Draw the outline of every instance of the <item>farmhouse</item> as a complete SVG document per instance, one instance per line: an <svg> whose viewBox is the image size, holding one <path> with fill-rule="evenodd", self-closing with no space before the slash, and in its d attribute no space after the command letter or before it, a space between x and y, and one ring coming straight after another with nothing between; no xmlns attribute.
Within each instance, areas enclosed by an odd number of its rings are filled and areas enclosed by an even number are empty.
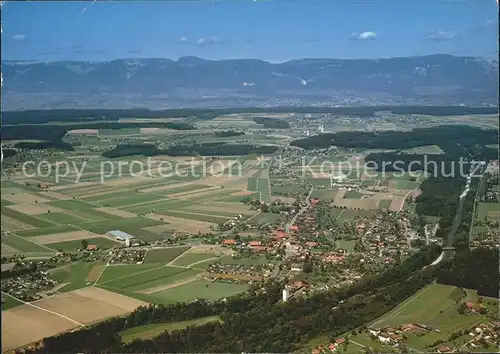
<svg viewBox="0 0 500 354"><path fill-rule="evenodd" d="M128 234L119 230L111 230L113 231L109 231L105 234L115 237L115 239L121 241L125 241L135 239L135 236Z"/></svg>

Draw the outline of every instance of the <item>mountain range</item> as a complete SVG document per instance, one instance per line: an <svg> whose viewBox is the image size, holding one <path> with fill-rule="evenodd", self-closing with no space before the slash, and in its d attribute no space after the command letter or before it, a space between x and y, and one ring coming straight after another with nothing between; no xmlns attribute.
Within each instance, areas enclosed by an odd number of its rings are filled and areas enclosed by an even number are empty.
<svg viewBox="0 0 500 354"><path fill-rule="evenodd" d="M103 62L75 61L41 62L19 61L2 61L2 96L4 110L52 108L124 108L141 107L150 109L189 107L285 106L290 105L357 105L398 104L453 105L457 104L476 105L498 104L498 61L491 59L445 55L429 55L384 59L300 59L279 63L270 63L262 60L242 59L213 61L194 57L182 57L175 61L167 59L120 59Z"/></svg>

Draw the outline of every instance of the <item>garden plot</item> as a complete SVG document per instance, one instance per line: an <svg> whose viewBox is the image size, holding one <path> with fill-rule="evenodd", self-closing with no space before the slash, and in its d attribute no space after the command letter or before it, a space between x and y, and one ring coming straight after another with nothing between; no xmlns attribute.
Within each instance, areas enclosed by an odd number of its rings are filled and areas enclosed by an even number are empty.
<svg viewBox="0 0 500 354"><path fill-rule="evenodd" d="M137 216L136 214L126 211L115 208L104 207L102 208L97 208L96 210L110 215L117 216L123 218L132 218Z"/></svg>

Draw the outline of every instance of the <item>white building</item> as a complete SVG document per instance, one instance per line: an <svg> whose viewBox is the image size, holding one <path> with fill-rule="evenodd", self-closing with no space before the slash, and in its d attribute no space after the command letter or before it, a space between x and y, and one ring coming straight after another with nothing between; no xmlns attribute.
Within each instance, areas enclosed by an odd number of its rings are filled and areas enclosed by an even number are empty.
<svg viewBox="0 0 500 354"><path fill-rule="evenodd" d="M282 294L282 298L283 302L285 302L289 299L290 295L290 291L288 287L286 285L285 288L283 290Z"/></svg>
<svg viewBox="0 0 500 354"><path fill-rule="evenodd" d="M108 231L106 234L111 236L120 241L126 241L130 242L130 240L135 239L135 236L128 234L119 230L111 230L113 231Z"/></svg>

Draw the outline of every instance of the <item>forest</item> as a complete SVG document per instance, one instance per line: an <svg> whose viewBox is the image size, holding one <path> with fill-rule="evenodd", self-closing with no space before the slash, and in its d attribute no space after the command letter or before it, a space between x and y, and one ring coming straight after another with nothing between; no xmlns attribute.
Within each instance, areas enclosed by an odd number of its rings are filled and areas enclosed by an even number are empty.
<svg viewBox="0 0 500 354"><path fill-rule="evenodd" d="M496 130L487 130L468 126L452 125L444 125L428 128L419 128L408 131L394 131L372 132L350 131L327 134L322 134L292 141L291 145L307 149L326 149L333 145L338 147L353 148L378 149L390 149L397 150L429 145L437 145L447 153L458 152L462 154L466 152L473 155L479 153L483 153L482 146L490 144L496 144L498 140L498 134ZM407 158L398 154L400 157Z"/></svg>
<svg viewBox="0 0 500 354"><path fill-rule="evenodd" d="M270 154L275 152L278 147L274 146L257 146L241 144L230 144L216 142L212 143L183 145L175 145L171 146L166 149L160 149L153 145L149 144L127 144L117 145L114 149L103 152L101 156L108 158L114 158L137 155L150 156L164 155L175 156L233 156L253 154Z"/></svg>
<svg viewBox="0 0 500 354"><path fill-rule="evenodd" d="M256 123L261 125L265 128L274 129L286 129L290 128L290 124L284 120L280 119L263 117L254 117L253 120Z"/></svg>
<svg viewBox="0 0 500 354"><path fill-rule="evenodd" d="M79 123L64 125L51 124L15 125L2 125L1 135L3 140L41 140L45 142L41 143L21 143L31 145L23 145L28 147L34 149L58 148L62 150L72 150L71 145L63 142L62 139L68 131L72 130L87 129L109 129L154 128L165 128L179 130L191 130L196 128L188 123L168 122L142 122L134 123L102 122L88 123Z"/></svg>
<svg viewBox="0 0 500 354"><path fill-rule="evenodd" d="M499 252L498 248L478 248L474 249L466 249L456 254L452 260L445 261L437 274L437 280L439 283L477 290L479 295L497 298L499 298L499 290L500 278L498 270L499 264Z"/></svg>
<svg viewBox="0 0 500 354"><path fill-rule="evenodd" d="M321 335L335 336L361 326L385 313L435 279L438 267L426 267L437 257L441 250L439 246L431 245L425 247L399 264L379 275L363 278L359 282L347 287L321 292L317 292L306 298L291 299L285 303L279 301L283 283L266 283L263 290L253 286L248 293L212 303L201 301L160 306L142 307L124 318L115 318L75 331L44 339L44 347L29 349L24 353L117 353L205 352L291 352L310 340ZM201 326L190 326L184 329L164 333L150 340L136 340L128 344L122 343L118 333L122 330L140 325L191 319L210 315L220 315L222 321L209 323Z"/></svg>
<svg viewBox="0 0 500 354"><path fill-rule="evenodd" d="M215 132L215 136L218 137L224 137L241 136L246 134L244 132L240 132L231 130L226 130L228 131L221 131Z"/></svg>
<svg viewBox="0 0 500 354"><path fill-rule="evenodd" d="M471 114L498 114L498 107L475 107L453 106L362 106L358 107L348 106L344 107L273 107L265 108L261 107L210 109L180 109L160 110L138 109L67 109L11 111L3 112L3 124L39 124L53 122L116 120L123 118L187 118L191 117L210 120L221 115L237 113L314 113L319 114L324 113L341 114L364 117L370 117L379 111L389 111L395 114L421 114L437 116L447 116Z"/></svg>

